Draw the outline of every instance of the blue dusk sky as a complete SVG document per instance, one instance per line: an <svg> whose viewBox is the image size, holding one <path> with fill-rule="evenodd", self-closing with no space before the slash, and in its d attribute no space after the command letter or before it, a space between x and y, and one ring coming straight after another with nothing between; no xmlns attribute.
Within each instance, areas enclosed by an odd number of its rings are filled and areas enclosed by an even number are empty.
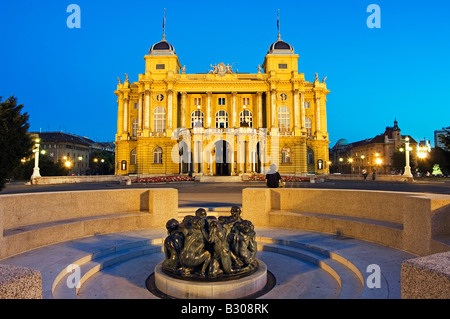
<svg viewBox="0 0 450 319"><path fill-rule="evenodd" d="M0 1L0 95L4 99L14 94L30 116L31 131L61 131L85 136L98 141L113 141L116 132L117 98L114 94L118 77L124 78L124 73L128 73L131 81L137 81L139 73L144 73L144 58L151 45L161 40L163 12L166 7L166 37L173 44L182 65L186 65L187 73L205 73L214 63L234 64L233 68L241 73L256 73L258 65L262 64L269 47L277 38L277 10L280 10L281 38L292 45L299 56L299 72L304 73L306 81L313 81L316 72L321 80L327 75L327 120L331 148L341 137L353 142L380 134L397 119L403 134L408 134L417 140L429 139L434 146L433 131L450 125L449 89L450 85L450 1L444 0L417 1L413 0L333 0L311 1L302 0L254 1L150 1L56 0L30 1ZM81 28L68 28L66 21L70 14L66 8L73 3L81 8ZM370 4L378 4L381 10L381 28L368 28L367 20L371 13L366 10Z"/></svg>

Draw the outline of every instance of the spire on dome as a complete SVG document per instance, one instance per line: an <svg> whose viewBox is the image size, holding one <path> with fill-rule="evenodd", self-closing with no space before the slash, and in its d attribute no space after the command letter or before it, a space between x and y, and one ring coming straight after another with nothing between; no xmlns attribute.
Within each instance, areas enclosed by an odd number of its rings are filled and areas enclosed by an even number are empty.
<svg viewBox="0 0 450 319"><path fill-rule="evenodd" d="M277 22L278 36L278 40L281 40L280 30L279 15L279 10L278 8L277 15Z"/></svg>
<svg viewBox="0 0 450 319"><path fill-rule="evenodd" d="M165 10L166 10L164 7L163 25L163 39L164 41L166 37L165 32L165 19L166 21Z"/></svg>

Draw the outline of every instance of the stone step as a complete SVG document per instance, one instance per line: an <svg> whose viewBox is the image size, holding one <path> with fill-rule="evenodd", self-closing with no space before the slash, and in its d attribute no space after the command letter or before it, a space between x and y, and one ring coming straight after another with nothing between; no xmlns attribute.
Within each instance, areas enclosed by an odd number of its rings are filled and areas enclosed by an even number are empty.
<svg viewBox="0 0 450 319"><path fill-rule="evenodd" d="M52 288L52 295L54 299L76 299L79 290L84 283L91 277L102 270L106 268L133 258L149 254L162 252L163 248L162 243L164 239L159 239L155 240L148 240L132 242L100 251L91 255L87 255L72 264L78 266L80 282L78 287L69 287L68 282L73 286L73 278L75 273L69 265L62 270L54 281Z"/></svg>
<svg viewBox="0 0 450 319"><path fill-rule="evenodd" d="M293 242L287 245L266 243L258 243L258 251L267 251L292 257L307 262L316 266L329 273L338 284L340 288L339 299L358 299L362 293L364 284L360 279L357 272L338 261L332 259L328 256L315 249L309 249L305 246L297 245Z"/></svg>
<svg viewBox="0 0 450 319"><path fill-rule="evenodd" d="M295 258L311 264L321 269L330 274L333 279L337 282L340 288L339 298L344 299L369 298L371 299L384 298L388 298L388 284L383 275L382 280L382 288L374 289L369 289L365 284L362 272L367 271L358 269L351 261L339 255L328 250L300 240L290 240L281 238L257 237L258 251L264 251L271 252ZM79 266L80 282L81 285L94 275L106 268L133 258L149 254L162 252L164 238L156 238L152 239L133 241L123 243L107 248L101 250L85 256L73 262ZM67 265L54 280L51 294L53 298L62 299L75 299L79 289L68 288L67 281L74 272L66 270L69 265ZM220 212L220 209L210 211L214 212ZM187 209L184 213L188 213Z"/></svg>

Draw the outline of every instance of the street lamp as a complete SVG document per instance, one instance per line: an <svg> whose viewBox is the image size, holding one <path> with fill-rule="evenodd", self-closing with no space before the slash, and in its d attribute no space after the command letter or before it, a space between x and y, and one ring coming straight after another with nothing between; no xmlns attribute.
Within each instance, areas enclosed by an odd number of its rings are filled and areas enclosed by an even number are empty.
<svg viewBox="0 0 450 319"><path fill-rule="evenodd" d="M39 156L40 140L38 137L35 141L35 148L33 151L35 154L35 164L31 178L32 179L39 177L41 177L40 173L39 162Z"/></svg>
<svg viewBox="0 0 450 319"><path fill-rule="evenodd" d="M406 137L405 140L405 161L406 163L403 176L408 177L413 177L412 173L411 172L410 162L409 155L410 148L409 145L409 137Z"/></svg>

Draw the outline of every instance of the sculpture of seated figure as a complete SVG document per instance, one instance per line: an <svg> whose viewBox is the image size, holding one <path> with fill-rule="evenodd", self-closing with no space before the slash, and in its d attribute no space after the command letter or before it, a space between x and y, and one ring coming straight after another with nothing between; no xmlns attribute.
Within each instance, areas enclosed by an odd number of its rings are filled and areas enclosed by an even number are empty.
<svg viewBox="0 0 450 319"><path fill-rule="evenodd" d="M205 209L201 208L200 208L196 210L195 215L196 216L203 218L206 218L207 217L207 213Z"/></svg>
<svg viewBox="0 0 450 319"><path fill-rule="evenodd" d="M209 231L208 242L212 245L213 249L213 259L210 266L209 271L209 276L216 276L222 273L228 274L232 273L232 268L230 252L228 244L226 240L226 229L216 220L212 219L209 225Z"/></svg>
<svg viewBox="0 0 450 319"><path fill-rule="evenodd" d="M206 272L211 260L211 253L205 249L205 243L204 220L198 216L194 216L191 221L191 227L188 231L187 235L184 242L184 247L180 254L180 260L182 267L183 265L184 274L190 274L195 271L195 268L202 266L199 276L204 277L206 276Z"/></svg>
<svg viewBox="0 0 450 319"><path fill-rule="evenodd" d="M243 220L242 222L238 222L234 225L227 238L231 251L239 260L243 262L244 266L251 266L255 265L255 257L257 250L256 235L253 224L247 220Z"/></svg>
<svg viewBox="0 0 450 319"><path fill-rule="evenodd" d="M188 215L184 217L182 222L180 223L179 227L182 232L184 235L186 237L188 233L192 226L191 225L191 220L195 217L192 215Z"/></svg>
<svg viewBox="0 0 450 319"><path fill-rule="evenodd" d="M240 207L236 206L233 206L230 212L231 216L220 216L219 218L219 222L224 226L227 231L227 235L231 230L235 223L238 222L242 221L242 218L240 217L241 211Z"/></svg>
<svg viewBox="0 0 450 319"><path fill-rule="evenodd" d="M184 246L184 235L179 227L179 222L175 219L170 219L166 224L166 228L168 232L168 236L164 242L164 247L165 259L162 266L169 270L173 271L177 271L181 269L181 264L179 258L181 251Z"/></svg>

